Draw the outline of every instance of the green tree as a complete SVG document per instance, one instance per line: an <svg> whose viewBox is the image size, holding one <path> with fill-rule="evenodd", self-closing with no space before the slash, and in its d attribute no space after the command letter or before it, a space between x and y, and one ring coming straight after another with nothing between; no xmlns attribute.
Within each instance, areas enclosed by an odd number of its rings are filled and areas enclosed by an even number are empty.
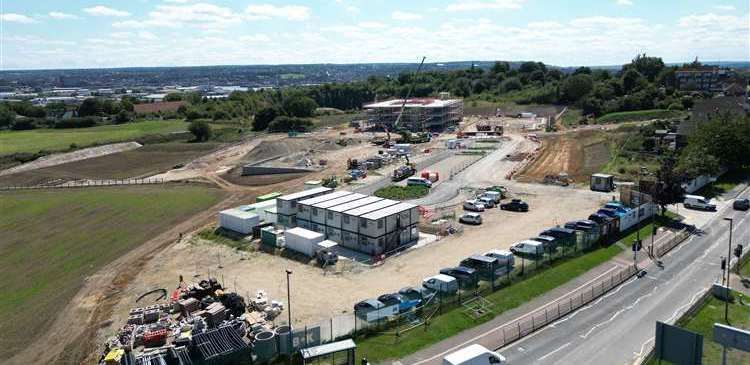
<svg viewBox="0 0 750 365"><path fill-rule="evenodd" d="M623 88L626 93L629 93L644 85L645 81L643 77L637 70L633 68L629 68L623 73L622 78L622 82Z"/></svg>
<svg viewBox="0 0 750 365"><path fill-rule="evenodd" d="M174 93L169 93L165 96L163 100L166 102L182 101L183 100L183 96L181 93L173 92Z"/></svg>
<svg viewBox="0 0 750 365"><path fill-rule="evenodd" d="M275 108L271 107L266 107L257 112L254 117L253 122L253 130L257 131L261 131L266 130L271 122L278 116L278 112Z"/></svg>
<svg viewBox="0 0 750 365"><path fill-rule="evenodd" d="M287 116L301 118L312 117L318 105L314 100L309 97L305 96L300 93L294 93L286 96L283 101L282 108Z"/></svg>
<svg viewBox="0 0 750 365"><path fill-rule="evenodd" d="M579 74L566 78L561 87L562 98L567 101L572 102L576 102L593 90L593 78L587 74Z"/></svg>
<svg viewBox="0 0 750 365"><path fill-rule="evenodd" d="M115 119L115 123L118 124L122 124L127 123L131 121L131 115L125 110L120 110L120 112L116 115Z"/></svg>
<svg viewBox="0 0 750 365"><path fill-rule="evenodd" d="M518 90L521 90L523 86L522 85L518 77L512 77L503 81L500 85L502 91L506 92Z"/></svg>
<svg viewBox="0 0 750 365"><path fill-rule="evenodd" d="M309 119L291 117L285 116L280 116L276 118L269 124L268 129L269 132L289 132L291 131L302 132L310 130L312 127L312 123Z"/></svg>
<svg viewBox="0 0 750 365"><path fill-rule="evenodd" d="M684 191L681 185L683 178L676 169L677 160L672 155L668 155L661 158L659 170L657 172L657 181L654 186L654 190L651 194L655 203L661 206L661 211L663 215L667 211L666 206L681 201Z"/></svg>
<svg viewBox="0 0 750 365"><path fill-rule="evenodd" d="M195 120L189 125L188 129L195 137L195 141L202 142L207 141L211 138L212 130L209 124L205 121L199 120Z"/></svg>
<svg viewBox="0 0 750 365"><path fill-rule="evenodd" d="M16 114L7 107L4 103L0 103L0 129L8 128L12 126L16 118Z"/></svg>
<svg viewBox="0 0 750 365"><path fill-rule="evenodd" d="M510 71L510 65L508 62L500 61L496 61L492 67L491 72L496 74L505 73L509 71Z"/></svg>
<svg viewBox="0 0 750 365"><path fill-rule="evenodd" d="M78 114L80 117L95 116L99 115L101 111L101 106L98 99L94 98L86 98L78 108Z"/></svg>
<svg viewBox="0 0 750 365"><path fill-rule="evenodd" d="M665 65L661 58L657 57L649 57L644 54L639 54L630 63L623 66L623 71L633 69L642 75L646 77L649 82L654 82L659 74L665 67Z"/></svg>

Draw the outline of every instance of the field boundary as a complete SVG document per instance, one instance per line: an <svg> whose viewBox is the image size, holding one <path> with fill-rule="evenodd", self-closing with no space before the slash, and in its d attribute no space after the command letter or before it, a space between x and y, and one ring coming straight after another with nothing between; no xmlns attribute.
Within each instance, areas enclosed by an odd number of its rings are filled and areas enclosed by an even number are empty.
<svg viewBox="0 0 750 365"><path fill-rule="evenodd" d="M101 187L112 186L137 185L145 185L166 184L173 181L166 180L162 178L130 178L126 179L89 180L72 180L64 181L54 180L48 183L33 185L9 186L0 186L0 191L30 190L39 189L53 189L76 188ZM55 182L60 182L56 184Z"/></svg>

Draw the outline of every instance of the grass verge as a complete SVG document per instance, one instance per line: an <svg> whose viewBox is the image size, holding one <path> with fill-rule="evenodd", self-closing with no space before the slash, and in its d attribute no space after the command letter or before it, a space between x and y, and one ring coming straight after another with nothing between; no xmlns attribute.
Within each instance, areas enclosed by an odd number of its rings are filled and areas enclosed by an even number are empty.
<svg viewBox="0 0 750 365"><path fill-rule="evenodd" d="M699 195L709 198L712 198L718 196L727 192L735 187L739 184L749 180L750 178L750 167L747 167L729 171L717 178L715 182L708 185L702 188L694 194Z"/></svg>
<svg viewBox="0 0 750 365"><path fill-rule="evenodd" d="M224 194L220 190L203 186L165 185L116 188L100 188L47 191L28 191L0 192L0 233L0 284L0 344L0 363L32 341L50 325L59 311L73 298L85 279L105 265L174 225L217 203Z"/></svg>
<svg viewBox="0 0 750 365"><path fill-rule="evenodd" d="M685 113L681 111L658 109L653 109L651 110L642 110L622 112L618 112L606 114L596 119L597 124L606 123L617 123L631 121L643 121L655 119L676 118L683 116Z"/></svg>
<svg viewBox="0 0 750 365"><path fill-rule="evenodd" d="M374 194L374 195L381 198L399 200L404 200L420 198L425 196L430 192L430 188L423 186L400 186L393 185L379 189Z"/></svg>
<svg viewBox="0 0 750 365"><path fill-rule="evenodd" d="M87 128L73 129L38 129L26 131L0 131L0 155L23 152L34 153L41 151L60 151L69 149L72 144L82 147L100 144L133 140L149 135L168 134L174 132L186 131L188 125L180 120L168 120L164 121L148 121L128 123L120 125L110 125Z"/></svg>

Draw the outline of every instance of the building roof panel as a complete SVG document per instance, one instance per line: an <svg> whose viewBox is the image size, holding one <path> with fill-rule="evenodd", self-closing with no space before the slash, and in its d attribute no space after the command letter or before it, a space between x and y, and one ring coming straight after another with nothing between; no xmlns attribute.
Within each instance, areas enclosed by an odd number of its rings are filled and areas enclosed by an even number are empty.
<svg viewBox="0 0 750 365"><path fill-rule="evenodd" d="M397 214L410 209L416 208L418 206L411 204L402 202L398 204L383 208L369 213L361 216L363 218L371 220L375 220L396 214Z"/></svg>
<svg viewBox="0 0 750 365"><path fill-rule="evenodd" d="M385 199L373 196L369 196L364 198L346 203L338 205L328 208L330 210L336 212L343 212L351 210L360 207L365 206Z"/></svg>
<svg viewBox="0 0 750 365"><path fill-rule="evenodd" d="M383 200L367 205L356 208L345 212L346 215L355 216L361 216L369 213L375 211L394 205L399 204L399 202L394 200L387 199L383 199Z"/></svg>
<svg viewBox="0 0 750 365"><path fill-rule="evenodd" d="M298 204L309 205L314 205L318 203L339 198L352 194L351 192L347 191L335 191L330 193L315 197L299 201Z"/></svg>
<svg viewBox="0 0 750 365"><path fill-rule="evenodd" d="M340 197L335 199L329 200L313 205L314 207L319 208L325 209L350 202L359 200L367 197L368 196L363 194L357 193L353 193L348 195Z"/></svg>
<svg viewBox="0 0 750 365"><path fill-rule="evenodd" d="M333 191L333 189L323 187L313 188L315 189L306 190L278 197L277 199L285 201L294 200L299 200L314 195Z"/></svg>

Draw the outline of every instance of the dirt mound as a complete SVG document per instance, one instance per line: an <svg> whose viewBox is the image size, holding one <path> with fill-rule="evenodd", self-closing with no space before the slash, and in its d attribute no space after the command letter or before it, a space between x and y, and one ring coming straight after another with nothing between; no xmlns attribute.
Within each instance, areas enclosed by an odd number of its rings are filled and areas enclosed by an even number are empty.
<svg viewBox="0 0 750 365"><path fill-rule="evenodd" d="M136 142L125 142L95 147L87 148L71 152L46 156L40 158L34 161L2 171L0 171L0 176L38 169L48 167L55 166L67 163L89 159L132 150L139 148L143 145Z"/></svg>

